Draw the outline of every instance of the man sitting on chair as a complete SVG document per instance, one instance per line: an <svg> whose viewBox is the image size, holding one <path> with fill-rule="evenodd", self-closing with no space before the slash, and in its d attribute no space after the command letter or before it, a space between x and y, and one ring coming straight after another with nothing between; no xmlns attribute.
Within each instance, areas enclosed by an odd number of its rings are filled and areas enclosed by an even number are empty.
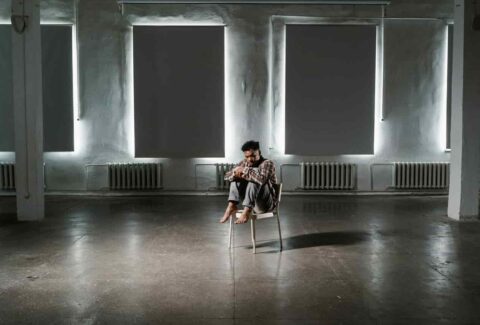
<svg viewBox="0 0 480 325"><path fill-rule="evenodd" d="M225 180L231 181L228 202L229 202L224 215L219 222L225 223L230 217L236 213L238 204L242 201L244 208L240 218L234 223L246 223L249 219L253 210L258 213L261 213L273 210L276 204L276 198L274 184L277 184L274 162L264 158L261 154L258 142L252 140L244 143L241 149L246 157L232 169L225 174Z"/></svg>

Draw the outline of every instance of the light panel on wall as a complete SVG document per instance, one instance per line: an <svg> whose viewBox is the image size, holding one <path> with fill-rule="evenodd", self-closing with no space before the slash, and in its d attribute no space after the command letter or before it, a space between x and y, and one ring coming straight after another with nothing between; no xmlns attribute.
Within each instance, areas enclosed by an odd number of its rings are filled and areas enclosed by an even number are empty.
<svg viewBox="0 0 480 325"><path fill-rule="evenodd" d="M77 26L75 23L72 27L72 55L73 77L73 89L74 123L74 150L75 154L79 154L85 150L85 145L86 133L84 129L83 121L81 121L80 101L79 92L79 78L78 67L79 63L78 56L78 43Z"/></svg>
<svg viewBox="0 0 480 325"><path fill-rule="evenodd" d="M228 32L229 34L229 29L225 25L224 44L224 79L225 103L224 107L225 111L224 114L225 122L225 157L227 160L235 156L236 147L234 148L235 139L233 133L229 131L229 126L235 126L235 120L233 114L233 105L231 101L232 97L230 93L230 73L229 69L233 68L230 64L230 57L229 52L230 50Z"/></svg>
<svg viewBox="0 0 480 325"><path fill-rule="evenodd" d="M384 136L382 132L382 122L384 119L383 111L384 107L383 95L384 93L384 26L383 21L377 26L377 39L376 52L375 91L375 101L374 144L374 154L379 153L382 149L384 141Z"/></svg>
<svg viewBox="0 0 480 325"><path fill-rule="evenodd" d="M281 77L280 85L282 94L280 101L280 106L281 110L279 114L280 123L282 127L279 130L278 139L277 139L280 152L284 155L288 155L285 153L286 125L286 113L285 115L286 107L285 101L286 95L285 97L286 85L286 25L284 25L283 30L282 36L283 41L282 52L282 60L280 73Z"/></svg>
<svg viewBox="0 0 480 325"><path fill-rule="evenodd" d="M445 51L444 53L445 59L443 64L445 68L444 85L444 95L445 103L443 106L445 111L441 115L444 120L439 124L444 126L444 130L440 134L441 145L442 150L450 151L451 143L451 139L452 107L452 80L453 58L453 24L447 24L445 27Z"/></svg>
<svg viewBox="0 0 480 325"><path fill-rule="evenodd" d="M131 26L129 30L129 43L128 50L126 54L128 57L129 67L127 68L128 74L128 82L129 86L128 88L129 94L129 98L128 102L130 107L129 107L127 119L128 126L127 129L129 133L127 137L128 139L128 152L131 158L135 158L135 135L134 104L135 100L134 95L134 74L133 37L133 26Z"/></svg>

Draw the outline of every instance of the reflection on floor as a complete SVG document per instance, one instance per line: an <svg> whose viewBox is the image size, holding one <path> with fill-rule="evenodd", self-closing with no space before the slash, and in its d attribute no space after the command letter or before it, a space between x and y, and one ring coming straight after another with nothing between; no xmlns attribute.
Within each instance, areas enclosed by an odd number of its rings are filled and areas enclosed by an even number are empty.
<svg viewBox="0 0 480 325"><path fill-rule="evenodd" d="M234 249L228 250L228 225L217 223L225 207L225 197L145 197L99 198L47 197L45 221L21 223L15 221L15 198L0 197L0 323L117 324L145 323L190 324L360 324L393 323L397 324L480 323L480 222L459 223L446 218L446 197L293 197L283 198L281 216L285 250L279 253L275 220L263 220L257 223L258 254L252 255L249 225L235 226Z"/></svg>

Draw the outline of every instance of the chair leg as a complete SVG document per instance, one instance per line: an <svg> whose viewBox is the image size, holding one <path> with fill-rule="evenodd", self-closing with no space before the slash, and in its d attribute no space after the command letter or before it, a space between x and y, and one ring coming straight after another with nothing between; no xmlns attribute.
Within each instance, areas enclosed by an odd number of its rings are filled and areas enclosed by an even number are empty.
<svg viewBox="0 0 480 325"><path fill-rule="evenodd" d="M283 245L282 240L281 230L279 218L279 214L277 212L276 215L277 221L279 234L280 246L280 251L284 250L283 249Z"/></svg>
<svg viewBox="0 0 480 325"><path fill-rule="evenodd" d="M256 248L255 233L255 220L253 217L251 220L251 233L253 248L253 254L257 253L256 252Z"/></svg>
<svg viewBox="0 0 480 325"><path fill-rule="evenodd" d="M231 248L232 246L233 229L233 218L235 217L231 216L230 218L230 222L229 239L229 246L227 247Z"/></svg>

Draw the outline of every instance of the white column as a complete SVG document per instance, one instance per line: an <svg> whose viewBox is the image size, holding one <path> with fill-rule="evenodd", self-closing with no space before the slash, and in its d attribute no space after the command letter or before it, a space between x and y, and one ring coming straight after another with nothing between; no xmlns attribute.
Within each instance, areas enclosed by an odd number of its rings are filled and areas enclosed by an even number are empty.
<svg viewBox="0 0 480 325"><path fill-rule="evenodd" d="M453 45L452 102L451 147L451 167L448 209L448 216L453 219L464 220L478 217L479 207L479 179L480 157L480 31L473 29L472 24L475 11L473 2L469 0L455 0L454 35Z"/></svg>
<svg viewBox="0 0 480 325"><path fill-rule="evenodd" d="M17 195L17 220L40 220L44 218L44 193L43 170L43 122L42 89L41 44L39 0L12 0L12 17L16 27L12 29L13 85L13 95L15 138L16 166L15 180ZM23 25L24 18L26 23L25 29Z"/></svg>

